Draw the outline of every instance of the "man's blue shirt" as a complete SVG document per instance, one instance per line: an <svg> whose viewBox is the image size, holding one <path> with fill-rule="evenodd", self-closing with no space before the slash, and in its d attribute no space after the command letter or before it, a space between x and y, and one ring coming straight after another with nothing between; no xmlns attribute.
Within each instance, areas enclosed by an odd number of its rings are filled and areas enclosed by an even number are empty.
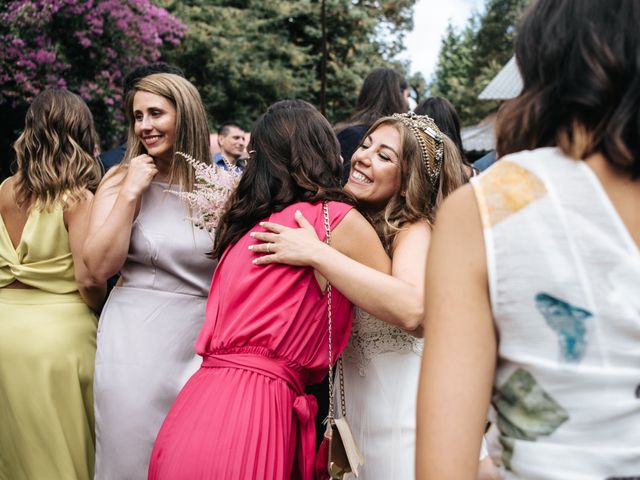
<svg viewBox="0 0 640 480"><path fill-rule="evenodd" d="M226 170L230 170L223 158L221 153L217 152L214 156L214 161L215 165ZM237 160L234 171L238 173L242 173L246 165L246 160Z"/></svg>

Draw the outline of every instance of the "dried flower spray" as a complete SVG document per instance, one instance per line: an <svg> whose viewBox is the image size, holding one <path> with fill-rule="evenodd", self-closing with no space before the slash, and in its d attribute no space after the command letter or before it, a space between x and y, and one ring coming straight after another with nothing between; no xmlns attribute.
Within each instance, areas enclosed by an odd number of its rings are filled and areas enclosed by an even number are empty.
<svg viewBox="0 0 640 480"><path fill-rule="evenodd" d="M195 169L195 180L193 192L172 192L188 204L192 216L188 218L196 227L207 231L213 240L221 216L225 210L226 202L237 186L241 175L240 173L223 169L197 160L190 155L182 152L175 152L182 157Z"/></svg>

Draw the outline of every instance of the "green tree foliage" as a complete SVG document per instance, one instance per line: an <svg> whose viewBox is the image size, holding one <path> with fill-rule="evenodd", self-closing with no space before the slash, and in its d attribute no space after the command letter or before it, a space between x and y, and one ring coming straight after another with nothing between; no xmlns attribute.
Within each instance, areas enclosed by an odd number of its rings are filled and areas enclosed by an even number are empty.
<svg viewBox="0 0 640 480"><path fill-rule="evenodd" d="M271 0L156 0L160 4L189 26L181 45L164 52L164 58L180 66L201 92L212 126L233 118L248 127L268 105L279 99L300 98L320 106L320 68L322 52L321 0L297 0L293 1ZM331 122L343 119L351 112L361 82L371 68L384 65L404 69L403 65L393 60L401 50L404 34L412 28L412 11L415 0L326 0L328 61L327 66L326 113Z"/></svg>
<svg viewBox="0 0 640 480"><path fill-rule="evenodd" d="M450 24L443 38L435 74L430 86L431 93L448 98L457 107L464 125L470 125L478 122L497 107L497 102L477 100L477 96L512 56L514 35L518 20L530 0L487 0L484 14L474 14L462 31L456 31Z"/></svg>
<svg viewBox="0 0 640 480"><path fill-rule="evenodd" d="M305 51L290 44L286 25L290 16L295 16L294 7L286 2L261 2L260 8L240 8L234 5L248 3L197 0L187 1L178 0L164 3L169 10L188 24L189 28L181 46L165 52L165 58L183 68L186 74L199 89L213 125L218 124L228 119L234 119L248 125L266 108L273 98L301 97L308 85L314 82L313 63Z"/></svg>
<svg viewBox="0 0 640 480"><path fill-rule="evenodd" d="M122 102L121 85L125 72L138 65L159 59L162 45L178 43L186 27L165 10L152 4L150 0L12 0L0 5L0 112L24 111L34 97L46 88L67 88L79 94L91 108L100 135L106 145L115 141L124 130L124 118L120 107Z"/></svg>
<svg viewBox="0 0 640 480"><path fill-rule="evenodd" d="M351 0L326 0L328 33L327 89L326 96L327 109L326 114L329 119L334 122L346 119L352 111L361 83L372 68L383 66L394 68L406 75L407 65L394 59L404 48L404 35L413 28L413 7L416 0L383 1ZM320 1L311 1L306 24L314 26L314 30L320 28ZM315 58L318 66L321 58L321 48L320 37L309 28L310 35L304 41L312 45L310 52ZM312 93L312 101L319 104L319 92L315 89Z"/></svg>
<svg viewBox="0 0 640 480"><path fill-rule="evenodd" d="M148 0L1 0L0 5L0 179L9 174L9 165L15 156L11 146L24 126L25 113L33 98L46 88L66 88L81 95L91 110L104 147L113 146L127 130L122 108L122 81L126 72L139 65L160 59L162 45L178 43L186 27L174 17Z"/></svg>

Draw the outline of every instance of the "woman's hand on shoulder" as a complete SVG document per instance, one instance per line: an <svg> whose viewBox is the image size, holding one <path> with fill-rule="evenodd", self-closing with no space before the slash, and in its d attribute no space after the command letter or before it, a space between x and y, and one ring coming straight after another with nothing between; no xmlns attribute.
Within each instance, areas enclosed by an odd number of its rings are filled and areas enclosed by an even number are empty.
<svg viewBox="0 0 640 480"><path fill-rule="evenodd" d="M121 192L126 195L130 195L136 199L147 189L158 172L157 168L152 157L146 154L142 154L132 159L128 165Z"/></svg>
<svg viewBox="0 0 640 480"><path fill-rule="evenodd" d="M109 197L121 194L125 195L129 200L138 200L142 193L147 189L158 172L157 168L152 157L146 154L142 154L132 159L128 165L119 165L109 170L104 176L96 193L98 197Z"/></svg>
<svg viewBox="0 0 640 480"><path fill-rule="evenodd" d="M254 259L253 263L257 265L265 265L273 263L279 263L296 266L312 266L317 252L325 246L324 242L320 241L313 226L303 215L300 211L296 211L294 217L300 228L289 228L273 222L261 222L260 226L267 230L267 232L251 232L251 237L263 243L250 245L249 248L252 252L265 254Z"/></svg>
<svg viewBox="0 0 640 480"><path fill-rule="evenodd" d="M259 224L269 232L253 232L250 236L262 242L249 247L253 252L265 254L253 260L256 265L264 265L274 263L280 263L297 266L311 266L318 269L328 260L326 255L331 255L332 247L337 251L359 262L387 273L390 273L390 262L372 226L357 210L351 209L332 232L331 247L319 239L313 226L298 210L295 214L295 220L301 228L291 228L270 222L263 222Z"/></svg>

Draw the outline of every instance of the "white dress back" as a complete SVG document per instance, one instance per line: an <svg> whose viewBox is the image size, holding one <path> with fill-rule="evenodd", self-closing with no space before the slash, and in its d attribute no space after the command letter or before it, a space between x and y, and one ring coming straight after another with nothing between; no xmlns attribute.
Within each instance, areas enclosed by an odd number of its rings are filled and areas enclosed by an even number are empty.
<svg viewBox="0 0 640 480"><path fill-rule="evenodd" d="M493 402L497 412L505 477L538 480L598 480L622 478L640 478L640 252L592 170L583 162L566 158L557 148L545 148L506 156L472 182L482 217L492 309L499 339L499 348Z"/></svg>

